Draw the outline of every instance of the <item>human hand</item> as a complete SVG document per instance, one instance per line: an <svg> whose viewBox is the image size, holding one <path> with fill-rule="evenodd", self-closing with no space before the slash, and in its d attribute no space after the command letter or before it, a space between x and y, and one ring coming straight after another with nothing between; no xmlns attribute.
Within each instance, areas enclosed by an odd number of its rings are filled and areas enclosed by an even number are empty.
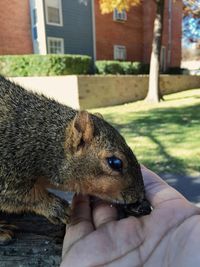
<svg viewBox="0 0 200 267"><path fill-rule="evenodd" d="M152 205L153 209L152 214L140 218L130 217L121 220L117 220L117 212L116 208L102 202L91 210L88 196L79 195L74 198L73 205L72 224L67 228L63 246L63 259L60 267L92 267L97 266L112 267L128 267L141 266L150 267L172 266L177 267L196 266L200 266L200 255L199 251L200 245L200 209L188 201L179 193L174 189L168 185L155 174L142 166L142 170L145 186L146 196Z"/></svg>

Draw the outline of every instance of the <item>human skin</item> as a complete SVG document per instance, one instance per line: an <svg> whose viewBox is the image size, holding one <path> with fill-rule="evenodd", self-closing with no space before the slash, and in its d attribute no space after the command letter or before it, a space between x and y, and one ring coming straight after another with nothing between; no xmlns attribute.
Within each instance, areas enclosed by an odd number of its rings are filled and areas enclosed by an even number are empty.
<svg viewBox="0 0 200 267"><path fill-rule="evenodd" d="M142 170L145 186L146 196L152 205L153 209L150 215L137 218L131 216L125 219L117 220L117 211L115 207L101 201L91 208L89 197L80 195L75 196L73 200L72 219L71 225L67 227L63 245L63 254L61 267L103 267L137 267L141 266L150 267L160 266L177 267L192 267L200 266L200 209L191 203L154 173L142 166Z"/></svg>

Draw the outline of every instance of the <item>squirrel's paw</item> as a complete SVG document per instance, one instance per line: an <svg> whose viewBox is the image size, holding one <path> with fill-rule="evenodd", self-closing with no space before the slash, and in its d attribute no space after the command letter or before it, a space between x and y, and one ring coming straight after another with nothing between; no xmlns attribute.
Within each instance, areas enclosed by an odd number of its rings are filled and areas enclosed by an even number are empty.
<svg viewBox="0 0 200 267"><path fill-rule="evenodd" d="M71 210L69 206L69 203L61 199L57 198L56 199L52 206L51 206L48 218L50 222L52 222L54 224L59 224L63 223L65 224L69 223L70 219Z"/></svg>
<svg viewBox="0 0 200 267"><path fill-rule="evenodd" d="M0 221L0 245L5 245L9 244L13 239L14 237L14 233L15 232L11 231L17 228L15 225L8 224L4 221Z"/></svg>

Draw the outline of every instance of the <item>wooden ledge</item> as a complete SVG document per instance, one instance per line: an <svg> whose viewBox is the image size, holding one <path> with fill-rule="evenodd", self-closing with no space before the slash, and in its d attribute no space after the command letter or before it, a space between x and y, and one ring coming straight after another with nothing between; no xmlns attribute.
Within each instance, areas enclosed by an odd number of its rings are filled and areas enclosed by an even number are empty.
<svg viewBox="0 0 200 267"><path fill-rule="evenodd" d="M57 267L60 265L61 259L62 244L64 236L65 230L65 225L54 225L50 223L44 218L39 216L31 215L8 215L0 214L0 219L8 222L17 226L19 228L15 232L15 240L11 244L4 246L0 246L0 266L3 267L44 267Z"/></svg>

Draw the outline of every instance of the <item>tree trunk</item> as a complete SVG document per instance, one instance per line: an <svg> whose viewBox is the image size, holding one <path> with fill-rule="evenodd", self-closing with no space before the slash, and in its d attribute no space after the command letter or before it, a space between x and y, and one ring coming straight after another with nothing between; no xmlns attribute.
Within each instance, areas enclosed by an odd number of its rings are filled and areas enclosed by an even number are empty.
<svg viewBox="0 0 200 267"><path fill-rule="evenodd" d="M150 64L149 85L148 92L146 97L146 101L149 102L153 103L157 103L161 100L161 96L159 84L160 61L160 54L162 41L163 23L164 8L165 0L155 0L157 6L156 9L156 16L154 22L153 40L152 44L152 48Z"/></svg>

